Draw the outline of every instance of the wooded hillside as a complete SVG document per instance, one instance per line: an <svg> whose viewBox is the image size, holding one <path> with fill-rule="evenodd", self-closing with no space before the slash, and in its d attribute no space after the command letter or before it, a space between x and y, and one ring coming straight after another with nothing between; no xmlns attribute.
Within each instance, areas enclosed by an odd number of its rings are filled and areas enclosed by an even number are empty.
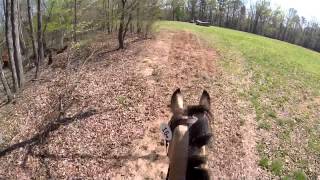
<svg viewBox="0 0 320 180"><path fill-rule="evenodd" d="M25 1L15 0L5 0L1 1L1 8L0 13L2 18L0 23L1 29L0 33L1 43L1 51L0 69L1 79L9 102L14 99L14 94L19 92L24 86L26 82L25 73L35 68L34 79L40 79L42 68L53 63L53 56L64 51L69 47L76 46L83 40L89 38L88 35L99 31L103 31L118 37L118 49L125 49L125 39L128 34L136 34L142 38L147 38L152 24L158 18L160 11L160 5L158 0L96 0L92 1L78 0L29 0ZM9 67L10 73L3 70L3 67Z"/></svg>

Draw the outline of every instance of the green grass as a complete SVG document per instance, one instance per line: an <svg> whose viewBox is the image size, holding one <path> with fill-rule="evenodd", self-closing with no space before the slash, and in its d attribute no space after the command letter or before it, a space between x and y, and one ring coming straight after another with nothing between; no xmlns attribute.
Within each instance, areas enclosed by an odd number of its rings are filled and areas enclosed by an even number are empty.
<svg viewBox="0 0 320 180"><path fill-rule="evenodd" d="M269 159L265 157L264 156L261 160L260 158L259 165L260 166L265 169L268 169L269 167Z"/></svg>
<svg viewBox="0 0 320 180"><path fill-rule="evenodd" d="M270 163L267 169L275 175L283 177L293 177L300 180L303 174L309 177L320 175L319 172L315 172L319 165L315 162L320 162L320 120L318 114L320 107L313 99L320 98L320 53L287 43L272 39L248 33L217 27L203 27L188 23L161 21L155 25L156 30L164 29L189 31L194 33L207 42L218 52L221 68L231 76L238 77L249 77L251 83L249 89L243 90L240 84L234 88L239 90L239 98L245 99L250 102L252 106L255 110L258 127L258 132L262 130L269 134L271 139L271 144L266 144L262 142L258 142L257 149L261 157L259 164L263 167ZM284 157L288 157L285 164L281 161ZM302 174L296 173L296 169L301 169ZM272 142L277 142L275 147Z"/></svg>
<svg viewBox="0 0 320 180"><path fill-rule="evenodd" d="M283 162L280 160L277 159L273 161L272 162L270 166L270 171L274 174L278 176L280 176L282 174L283 168Z"/></svg>
<svg viewBox="0 0 320 180"><path fill-rule="evenodd" d="M306 175L302 170L297 170L299 171L295 171L294 174L294 179L299 180L307 180L307 176Z"/></svg>
<svg viewBox="0 0 320 180"><path fill-rule="evenodd" d="M262 121L258 123L258 128L261 129L267 130L267 131L271 129L271 124L269 122L265 121Z"/></svg>

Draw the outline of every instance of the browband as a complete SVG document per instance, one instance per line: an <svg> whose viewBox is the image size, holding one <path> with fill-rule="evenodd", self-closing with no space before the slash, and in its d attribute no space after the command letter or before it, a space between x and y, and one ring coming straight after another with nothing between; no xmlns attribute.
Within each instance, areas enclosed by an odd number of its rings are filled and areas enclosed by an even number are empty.
<svg viewBox="0 0 320 180"><path fill-rule="evenodd" d="M169 126L170 126L171 131L174 132L174 130L177 126L182 125L184 125L190 127L199 120L198 119L198 118L194 116L183 116L179 118L174 120L175 121L170 122Z"/></svg>

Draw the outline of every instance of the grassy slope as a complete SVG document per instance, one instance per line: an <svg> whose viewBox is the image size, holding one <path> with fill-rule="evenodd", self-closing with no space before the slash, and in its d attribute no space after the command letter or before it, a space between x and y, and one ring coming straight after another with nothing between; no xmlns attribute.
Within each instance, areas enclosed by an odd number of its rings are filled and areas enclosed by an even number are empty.
<svg viewBox="0 0 320 180"><path fill-rule="evenodd" d="M320 168L320 116L319 112L320 106L320 54L316 52L297 46L283 42L247 33L216 27L202 27L187 23L171 22L162 21L157 24L157 28L167 28L175 30L186 30L194 32L207 41L220 52L221 58L221 64L225 70L234 76L249 76L252 82L249 90L239 93L239 98L244 98L250 100L256 111L256 117L258 125L258 132L261 137L258 143L257 149L261 157L259 165L269 170L275 175L285 178L294 177L297 179L303 179L306 174L309 178L319 176ZM237 69L242 69L239 71L234 71Z"/></svg>

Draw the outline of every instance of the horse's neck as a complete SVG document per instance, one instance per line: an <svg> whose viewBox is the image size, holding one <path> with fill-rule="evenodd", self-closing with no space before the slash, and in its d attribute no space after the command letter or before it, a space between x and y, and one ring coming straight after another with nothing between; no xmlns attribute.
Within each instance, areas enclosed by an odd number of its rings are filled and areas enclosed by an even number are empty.
<svg viewBox="0 0 320 180"><path fill-rule="evenodd" d="M178 125L174 130L173 137L169 147L170 170L169 175L169 180L182 179L186 179L187 166L188 156L189 136L188 127L184 125Z"/></svg>

